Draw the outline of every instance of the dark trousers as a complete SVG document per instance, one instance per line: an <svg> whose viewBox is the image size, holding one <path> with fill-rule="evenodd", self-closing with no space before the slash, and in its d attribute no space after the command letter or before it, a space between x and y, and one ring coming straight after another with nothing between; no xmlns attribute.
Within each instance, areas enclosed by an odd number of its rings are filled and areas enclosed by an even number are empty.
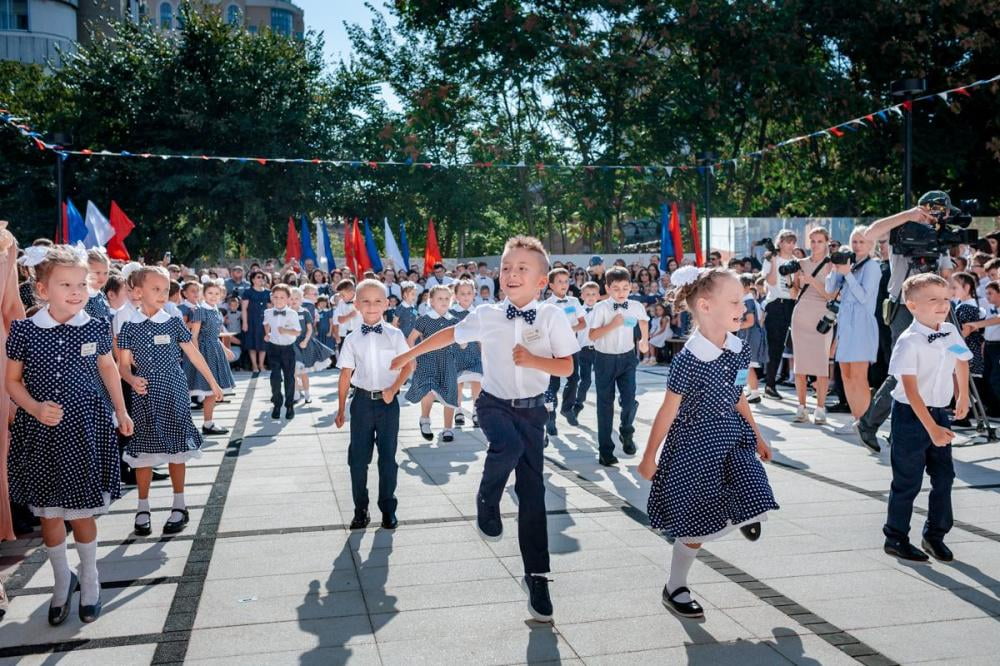
<svg viewBox="0 0 1000 666"><path fill-rule="evenodd" d="M859 421L859 428L875 433L888 417L893 405L891 394L897 383L896 378L889 374L875 393L868 409ZM890 324L893 346L901 334L909 327L913 320L912 315L905 306L900 306Z"/></svg>
<svg viewBox="0 0 1000 666"><path fill-rule="evenodd" d="M949 532L953 524L953 516L951 500L951 488L955 476L951 446L939 447L933 444L928 433L908 404L895 402L893 406L891 427L892 435L891 459L892 479L888 503L888 515L883 531L887 538L897 540L907 540L914 501L920 491L925 468L930 479L931 489L928 500L928 514L923 531L923 536L929 540L940 540ZM928 408L936 424L946 427L951 424L945 408Z"/></svg>
<svg viewBox="0 0 1000 666"><path fill-rule="evenodd" d="M565 378L566 383L563 389L562 396L563 411L566 412L571 410L575 404L580 377L579 376L579 353L572 354L573 362L573 369L572 374ZM559 403L558 393L562 377L551 376L545 396L546 403L552 404L553 413Z"/></svg>
<svg viewBox="0 0 1000 666"><path fill-rule="evenodd" d="M634 434L633 424L636 413L637 403L635 399L638 358L634 350L620 354L608 354L596 352L595 365L595 379L597 399L598 445L600 456L609 456L613 454L612 427L615 392L617 387L620 412L619 434L623 436Z"/></svg>
<svg viewBox="0 0 1000 666"><path fill-rule="evenodd" d="M274 406L279 407L283 404L287 407L292 407L294 403L295 383L294 371L295 367L295 354L293 345L276 345L272 343L267 343L266 355L268 365L270 369L271 401ZM284 388L284 400L282 393L282 384Z"/></svg>
<svg viewBox="0 0 1000 666"><path fill-rule="evenodd" d="M988 390L986 394L981 395L988 412L992 415L1000 414L1000 342L987 341L985 345L984 361L985 365L984 380Z"/></svg>
<svg viewBox="0 0 1000 666"><path fill-rule="evenodd" d="M550 571L543 471L544 426L547 418L547 409L543 406L528 408L515 408L483 391L476 402L476 411L480 426L489 442L479 494L485 504L492 506L499 505L511 472L515 472L515 491L518 503L518 538L525 574L542 574Z"/></svg>
<svg viewBox="0 0 1000 666"><path fill-rule="evenodd" d="M367 483L368 467L372 461L374 449L378 449L378 507L382 513L395 513L397 505L395 495L398 468L396 457L400 410L398 400L394 399L389 405L380 398L373 400L367 392L358 391L350 404L350 441L348 453L348 461L351 477L353 501L356 509L367 509L369 505Z"/></svg>
<svg viewBox="0 0 1000 666"><path fill-rule="evenodd" d="M767 387L775 388L777 374L780 368L785 347L785 340L791 325L791 319L794 306L794 301L790 299L777 299L766 305L764 325L768 347L768 360L765 371L765 383Z"/></svg>
<svg viewBox="0 0 1000 666"><path fill-rule="evenodd" d="M575 401L575 408L577 412L583 409L586 399L587 394L591 386L594 366L596 357L596 353L593 347L583 347L577 356L579 381Z"/></svg>

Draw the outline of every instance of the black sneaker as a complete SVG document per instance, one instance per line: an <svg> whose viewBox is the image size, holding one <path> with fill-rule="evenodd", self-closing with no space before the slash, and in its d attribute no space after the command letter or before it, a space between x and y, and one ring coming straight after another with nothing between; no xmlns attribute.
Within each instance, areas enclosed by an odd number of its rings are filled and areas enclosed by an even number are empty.
<svg viewBox="0 0 1000 666"><path fill-rule="evenodd" d="M606 456L601 455L598 460L599 464L603 466L610 467L615 466L620 462L613 454Z"/></svg>
<svg viewBox="0 0 1000 666"><path fill-rule="evenodd" d="M490 542L497 542L502 538L503 532L503 525L499 506L488 506L481 496L477 495L477 528L482 538Z"/></svg>
<svg viewBox="0 0 1000 666"><path fill-rule="evenodd" d="M623 453L627 455L634 455L637 451L635 443L634 443L632 434L621 434L621 440Z"/></svg>
<svg viewBox="0 0 1000 666"><path fill-rule="evenodd" d="M552 622L553 608L548 588L549 579L544 575L536 574L528 574L523 577L522 586L529 595L528 604L528 610L533 619L540 622Z"/></svg>
<svg viewBox="0 0 1000 666"><path fill-rule="evenodd" d="M576 418L575 410L569 409L571 410L561 410L560 413L570 425L574 426L578 426L579 424Z"/></svg>
<svg viewBox="0 0 1000 666"><path fill-rule="evenodd" d="M275 406L272 410L271 414L271 418L275 420L281 419L280 418L281 414L281 410L280 406Z"/></svg>
<svg viewBox="0 0 1000 666"><path fill-rule="evenodd" d="M927 562L929 558L925 552L914 546L907 540L887 540L884 545L884 552L904 560L916 562Z"/></svg>
<svg viewBox="0 0 1000 666"><path fill-rule="evenodd" d="M872 451L876 453L881 452L881 446L879 445L876 433L864 428L859 425L857 431L862 443Z"/></svg>
<svg viewBox="0 0 1000 666"><path fill-rule="evenodd" d="M285 416L286 420L292 420L294 417L295 413L294 411L294 407L290 406L286 408L286 414Z"/></svg>
<svg viewBox="0 0 1000 666"><path fill-rule="evenodd" d="M353 530L364 529L370 524L370 515L367 509L356 509L354 516L350 524L349 529Z"/></svg>
<svg viewBox="0 0 1000 666"><path fill-rule="evenodd" d="M760 521L742 526L739 528L744 537L750 541L755 541L760 538L762 531L762 527Z"/></svg>
<svg viewBox="0 0 1000 666"><path fill-rule="evenodd" d="M781 400L782 398L781 394L778 393L775 387L769 387L764 388L764 396L773 399L777 400Z"/></svg>
<svg viewBox="0 0 1000 666"><path fill-rule="evenodd" d="M671 594L665 585L662 594L662 602L665 607L681 617L692 618L700 618L704 617L704 611L698 602L693 599L687 602L680 602L675 599L684 592L690 594L690 590L683 586L679 587Z"/></svg>
<svg viewBox="0 0 1000 666"><path fill-rule="evenodd" d="M954 557L953 553L944 543L942 539L936 539L930 540L925 537L922 541L922 549L939 561L948 562L953 561Z"/></svg>

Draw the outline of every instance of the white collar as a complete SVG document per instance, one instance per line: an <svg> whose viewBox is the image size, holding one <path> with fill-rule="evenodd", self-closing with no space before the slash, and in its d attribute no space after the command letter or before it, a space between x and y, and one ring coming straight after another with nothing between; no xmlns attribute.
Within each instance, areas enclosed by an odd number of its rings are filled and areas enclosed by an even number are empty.
<svg viewBox="0 0 1000 666"><path fill-rule="evenodd" d="M202 301L199 305L200 308L210 310L218 310L218 306L216 305L210 305L206 302Z"/></svg>
<svg viewBox="0 0 1000 666"><path fill-rule="evenodd" d="M141 323L149 320L155 323L166 323L171 317L165 310L161 309L156 312L152 317L147 317L141 310L141 308L135 308L130 316L129 321L133 323Z"/></svg>
<svg viewBox="0 0 1000 666"><path fill-rule="evenodd" d="M723 350L703 336L697 329L683 346L690 351L700 360L707 363L715 360L722 354ZM725 348L734 353L739 353L742 348L742 341L736 335L727 332L726 339L724 344Z"/></svg>
<svg viewBox="0 0 1000 666"><path fill-rule="evenodd" d="M186 299L185 298L182 302L183 305L187 305L190 308L194 309L199 307L200 303L196 302L192 302Z"/></svg>
<svg viewBox="0 0 1000 666"><path fill-rule="evenodd" d="M98 295L102 293L100 290L96 290L92 289L88 286L88 297L91 298Z"/></svg>
<svg viewBox="0 0 1000 666"><path fill-rule="evenodd" d="M942 322L939 326L938 330L935 330L919 322L918 320L914 319L911 325L913 331L920 334L925 337L931 334L940 333L951 333L947 328L947 322Z"/></svg>
<svg viewBox="0 0 1000 666"><path fill-rule="evenodd" d="M429 306L427 311L425 315L433 319L449 319L451 318L448 312L443 315L438 314L436 310L435 310Z"/></svg>
<svg viewBox="0 0 1000 666"><path fill-rule="evenodd" d="M467 312L471 310L471 306L468 308L464 308L457 304L455 304L450 308L450 312L454 312L458 313Z"/></svg>
<svg viewBox="0 0 1000 666"><path fill-rule="evenodd" d="M40 328L49 329L62 325L58 322L50 315L48 305L45 308L38 311L31 317L31 321ZM82 326L89 322L92 318L83 310L81 310L64 324L77 327Z"/></svg>

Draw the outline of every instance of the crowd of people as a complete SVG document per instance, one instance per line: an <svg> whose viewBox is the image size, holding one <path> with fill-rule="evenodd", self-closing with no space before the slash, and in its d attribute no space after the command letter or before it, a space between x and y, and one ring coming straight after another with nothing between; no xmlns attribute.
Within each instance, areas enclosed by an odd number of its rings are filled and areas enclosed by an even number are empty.
<svg viewBox="0 0 1000 666"><path fill-rule="evenodd" d="M877 430L892 408L893 476L885 551L904 559L952 558L942 539L950 527L950 404L960 425L969 408L968 373L992 414L1000 404L1000 261L995 234L973 247L956 244L927 271L888 245L890 231L908 222L932 224L951 211L949 201L936 200L853 230L847 251L821 226L800 239L789 229L763 241L765 256L728 259L713 251L705 268L650 258L647 265L593 256L585 266L553 261L537 238L509 239L498 262L436 263L428 275L390 268L358 274L291 261L195 269L171 263L110 262L103 252L37 241L19 253L10 232L0 232L0 249L8 280L0 305L6 349L3 409L16 412L0 448L0 540L40 527L55 581L48 622L65 622L75 589L80 588L79 619L90 623L102 612L96 561L96 518L121 496L122 483L137 485L134 535L152 534L149 488L153 478L169 478L175 494L162 533L181 533L189 520L184 494L185 464L199 455L205 438L228 434L214 419L214 410L237 386L232 369L269 373L273 420L289 420L312 399L309 375L339 368L337 427L349 424L354 530L370 525L367 469L378 450L378 505L385 530L397 528L396 455L400 396L419 406L422 437L449 444L458 425L482 429L490 443L477 499L477 528L487 541L503 537L500 500L511 472L517 476L518 533L531 615L550 621L542 449L558 434L559 418L575 427L594 386L597 461L606 467L619 464L615 451L635 456L636 374L640 365L670 365L667 389L637 470L653 483L648 506L651 523L675 542L663 605L684 617L700 617L704 612L687 587L687 574L701 544L737 529L753 542L767 513L778 508L762 465L772 454L754 419L752 405L783 398L779 386L795 387L796 422L811 422L824 426L827 412L850 412L849 432L878 452ZM925 466L935 489L921 551L908 541L910 512ZM81 566L73 574L67 560L67 523L73 534ZM435 404L441 404L440 432L432 428ZM959 329L946 322L953 308ZM462 408L467 390L474 407Z"/></svg>

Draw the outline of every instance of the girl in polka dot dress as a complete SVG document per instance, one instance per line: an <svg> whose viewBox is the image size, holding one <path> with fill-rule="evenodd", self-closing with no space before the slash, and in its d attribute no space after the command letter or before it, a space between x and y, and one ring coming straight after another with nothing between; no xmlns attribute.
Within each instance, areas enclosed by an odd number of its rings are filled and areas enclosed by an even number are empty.
<svg viewBox="0 0 1000 666"><path fill-rule="evenodd" d="M11 501L28 506L41 521L42 535L55 578L47 620L55 627L68 618L71 597L80 582L79 616L83 622L93 622L101 612L100 589L96 559L97 535L95 516L107 512L112 501L120 497L120 473L112 407L121 433L131 434L133 426L125 407L117 368L111 353L112 341L108 321L93 318L84 311L88 298L86 253L67 246L26 248L23 264L34 265L38 296L46 305L30 318L13 322L6 348L8 359L5 385L18 408L11 430L12 443L8 459ZM78 578L68 568L65 521L71 522L79 560Z"/></svg>
<svg viewBox="0 0 1000 666"><path fill-rule="evenodd" d="M296 374L296 379L304 404L311 404L309 373L320 371L329 367L329 360L334 354L334 350L319 342L316 336L316 319L314 315L315 307L310 308L304 300L304 290L295 286L291 290L290 307L298 314L301 332L295 342Z"/></svg>
<svg viewBox="0 0 1000 666"><path fill-rule="evenodd" d="M226 394L234 393L235 382L229 364L230 359L234 355L223 345L220 335L224 328L223 316L218 307L219 303L224 295L224 288L221 281L209 281L202 288L204 300L200 306L191 310L189 325L193 339L197 341L198 349L211 371L213 377ZM196 372L192 376L188 376L188 384L190 396L203 400L203 420L202 435L227 435L228 430L215 424L213 419L216 402L212 388L200 373Z"/></svg>
<svg viewBox="0 0 1000 666"><path fill-rule="evenodd" d="M771 460L771 450L753 419L743 388L747 383L750 349L734 334L740 329L745 309L742 285L734 273L724 269L702 270L689 266L675 271L672 281L679 289L675 300L686 305L697 327L671 366L666 395L654 421L639 469L641 476L652 481L647 511L652 525L674 541L670 575L662 594L664 606L683 617L702 617L704 611L686 587L687 575L702 543L716 539L738 527L751 542L759 538L766 512L778 509L761 462Z"/></svg>
<svg viewBox="0 0 1000 666"><path fill-rule="evenodd" d="M462 346L456 345L451 349L456 355L456 367L458 384L457 389L458 409L456 413L456 424L461 426L465 424L464 416L461 406L464 387L466 383L470 388L474 405L481 391L482 372L483 373L480 344L475 342ZM456 303L449 312L457 321L461 321L472 311L476 291L475 284L471 279L466 278L456 281L453 285ZM473 426L478 428L478 418L474 409L472 415Z"/></svg>
<svg viewBox="0 0 1000 666"><path fill-rule="evenodd" d="M153 466L167 462L174 494L172 510L162 530L166 534L181 532L189 520L184 494L185 462L199 456L203 438L194 425L190 414L188 385L180 363L182 352L206 381L216 401L223 399L223 392L180 318L172 317L163 311L170 288L169 274L161 267L146 266L137 270L130 276L133 292L139 300L139 307L124 323L117 338L121 375L132 388L132 415L135 420L135 431L122 458L135 469L139 498L134 527L137 536L151 535L151 517L148 498Z"/></svg>
<svg viewBox="0 0 1000 666"><path fill-rule="evenodd" d="M452 428L457 399L457 368L454 349L446 348L419 356L410 387L405 397L411 403L419 402L421 406L420 428L422 436L429 441L435 439L430 424L430 411L436 399L444 405L444 428L441 441L450 442L455 438ZM448 312L452 299L451 288L438 284L429 290L430 308L425 315L419 317L407 341L412 348L419 339L424 339L441 330L458 323Z"/></svg>
<svg viewBox="0 0 1000 666"><path fill-rule="evenodd" d="M110 260L102 248L87 250L88 280L88 300L84 310L90 317L106 321L110 324L112 313L108 300L103 290L108 281L110 272Z"/></svg>

